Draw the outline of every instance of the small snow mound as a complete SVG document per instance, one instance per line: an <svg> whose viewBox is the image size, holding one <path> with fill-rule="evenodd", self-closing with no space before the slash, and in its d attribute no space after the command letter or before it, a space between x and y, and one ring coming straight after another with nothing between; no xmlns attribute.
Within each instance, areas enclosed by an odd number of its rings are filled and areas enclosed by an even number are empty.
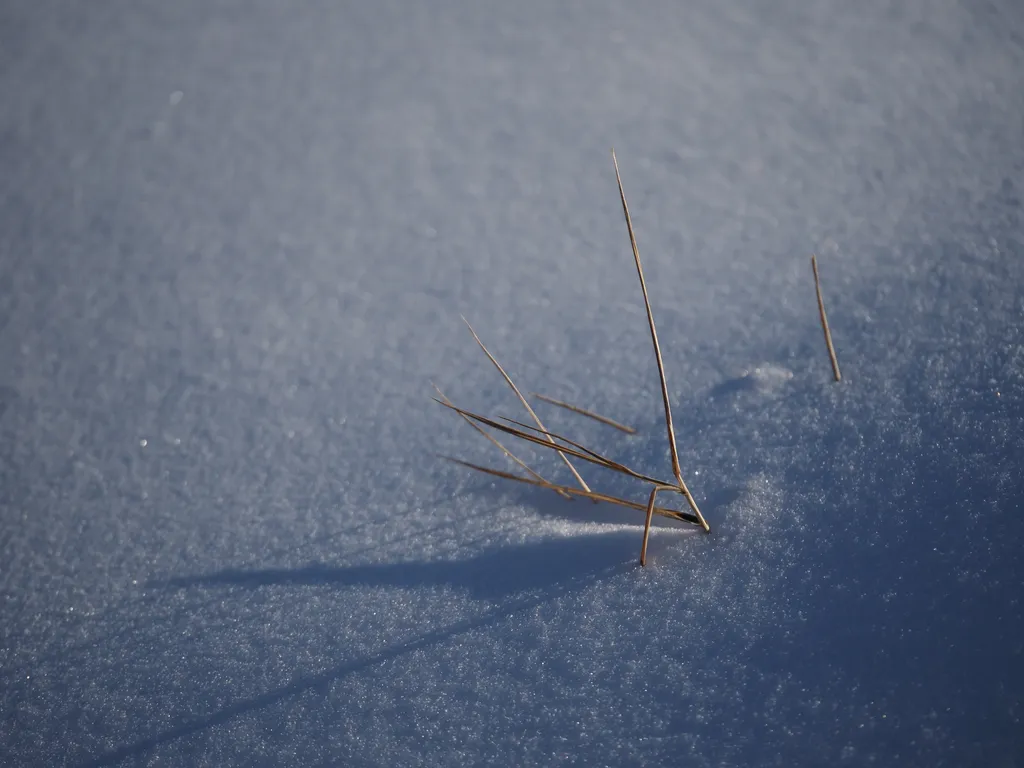
<svg viewBox="0 0 1024 768"><path fill-rule="evenodd" d="M715 396L728 395L741 392L771 392L777 390L793 377L793 372L782 366L770 363L765 363L746 371L738 377L727 380L716 386L713 392Z"/></svg>
<svg viewBox="0 0 1024 768"><path fill-rule="evenodd" d="M745 373L744 377L752 381L759 388L774 388L793 378L793 372L784 367L772 364L764 364Z"/></svg>

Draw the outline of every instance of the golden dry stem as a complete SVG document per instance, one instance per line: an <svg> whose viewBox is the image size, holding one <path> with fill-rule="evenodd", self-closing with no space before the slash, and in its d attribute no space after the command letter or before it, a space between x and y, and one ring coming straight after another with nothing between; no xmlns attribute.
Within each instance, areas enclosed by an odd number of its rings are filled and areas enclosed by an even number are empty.
<svg viewBox="0 0 1024 768"><path fill-rule="evenodd" d="M828 353L829 355L835 383L841 381L841 375L837 358L835 351L824 305L821 289L816 256L812 255L811 260L816 292L819 315L823 330Z"/></svg>
<svg viewBox="0 0 1024 768"><path fill-rule="evenodd" d="M612 156L622 206L642 293L659 376L665 423L675 482L667 482L637 471L619 462L590 449L580 443L546 429L515 383L487 348L467 320L463 317L474 339L532 417L536 427L503 417L504 423L455 406L438 389L438 403L456 412L531 476L526 477L475 464L457 458L443 457L458 464L482 473L554 491L566 497L580 497L642 511L646 514L640 557L640 565L645 566L652 519L655 514L701 527L706 532L710 532L710 527L699 509L682 476L663 360L640 256L614 149ZM484 427L500 431L537 446L556 451L572 472L580 488L550 482L533 470L486 431ZM593 491L578 473L568 456L614 471L652 486L646 506L624 498ZM550 397L533 393L538 399L569 410L631 434L636 432L632 428L593 412ZM674 491L680 493L687 501L691 511L687 512L657 506L655 502L659 491ZM819 289L819 305L828 338L828 331ZM838 381L838 368L833 354L833 363ZM817 266L813 260L817 285Z"/></svg>

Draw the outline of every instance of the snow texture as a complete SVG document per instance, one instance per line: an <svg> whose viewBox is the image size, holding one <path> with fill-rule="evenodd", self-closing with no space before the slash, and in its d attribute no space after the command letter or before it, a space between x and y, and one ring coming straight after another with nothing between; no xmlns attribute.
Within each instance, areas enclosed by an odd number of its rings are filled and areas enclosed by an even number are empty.
<svg viewBox="0 0 1024 768"><path fill-rule="evenodd" d="M1024 519L1024 7L1016 0L782 0L778 2L356 2L7 0L0 10L0 763L7 765L823 765L1024 766ZM665 523L653 530L648 568L637 567L643 514L555 496L444 463L438 452L512 470L502 455L430 398L434 380L456 404L521 419L521 410L458 319L464 313L521 387L569 400L639 427L634 438L538 403L549 424L652 474L671 476L654 361L608 149L616 147L659 326L685 476L714 528L711 535ZM833 384L818 319L809 257L816 252L844 381ZM644 501L643 488L597 468L580 467L595 486ZM540 471L571 482L555 455L523 449Z"/></svg>

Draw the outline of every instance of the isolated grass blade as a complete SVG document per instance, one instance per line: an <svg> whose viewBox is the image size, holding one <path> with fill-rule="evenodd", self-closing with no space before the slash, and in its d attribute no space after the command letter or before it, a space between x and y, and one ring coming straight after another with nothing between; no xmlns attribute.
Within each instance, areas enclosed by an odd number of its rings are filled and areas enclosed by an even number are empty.
<svg viewBox="0 0 1024 768"><path fill-rule="evenodd" d="M841 380L841 375L836 354L833 343L824 306L819 277L816 256L812 254L811 261L815 284L816 293L820 319L835 381L838 382Z"/></svg>
<svg viewBox="0 0 1024 768"><path fill-rule="evenodd" d="M666 426L674 476L696 515L700 518L702 525L706 531L711 531L696 505L683 480L679 461L672 415L662 356L637 244L614 150L612 150L613 161L621 202L643 295L649 327L656 357L664 408Z"/></svg>
<svg viewBox="0 0 1024 768"><path fill-rule="evenodd" d="M474 330L467 319L463 316L462 318L476 341L488 358L501 374L509 386L514 392L540 429L546 432L546 429L538 416L507 373L488 350ZM589 491L589 487L564 453L560 452L561 457L583 489Z"/></svg>
<svg viewBox="0 0 1024 768"><path fill-rule="evenodd" d="M636 429L618 422L610 418L557 399L539 393L533 392L530 394L538 399L548 403L587 417L614 428L629 434L636 434Z"/></svg>
<svg viewBox="0 0 1024 768"><path fill-rule="evenodd" d="M474 421L464 414L458 414L473 428L499 449L504 455L522 468L535 479L548 484L547 480L510 451L499 441L487 432ZM438 395L446 406L453 407L451 402L435 384L431 382ZM564 498L571 499L571 496L560 491L559 492Z"/></svg>
<svg viewBox="0 0 1024 768"><path fill-rule="evenodd" d="M610 495L592 491L585 491L569 486L563 486L520 476L499 470L482 466L453 457L441 455L440 457L452 462L479 472L530 485L551 490L561 490L571 495L646 512L648 505L638 503ZM653 513L674 520L700 526L700 520L693 514L668 508L653 506ZM679 490L672 486L666 486L672 490Z"/></svg>

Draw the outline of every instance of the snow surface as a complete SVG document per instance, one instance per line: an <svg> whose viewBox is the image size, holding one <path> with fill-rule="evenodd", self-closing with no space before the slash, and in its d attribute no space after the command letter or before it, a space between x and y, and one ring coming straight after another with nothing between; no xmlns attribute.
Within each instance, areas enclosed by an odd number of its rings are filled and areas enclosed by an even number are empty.
<svg viewBox="0 0 1024 768"><path fill-rule="evenodd" d="M1016 0L787 0L770 3L464 2L6 1L0 8L0 757L2 765L975 765L1024 766L1024 622L1021 604L1024 478L1024 7ZM436 452L511 468L458 418L431 402L431 379L463 406L520 418L519 408L459 321L464 313L521 386L574 401L640 428L634 438L538 404L549 424L656 475L670 476L654 363L609 156L616 147L659 324L686 477L714 529L711 536L666 524L653 531L649 568L637 568L642 514L562 499L443 463ZM844 380L834 385L819 328L808 256L816 251ZM643 488L582 466L597 486L643 500ZM555 456L523 450L545 472L569 481Z"/></svg>

